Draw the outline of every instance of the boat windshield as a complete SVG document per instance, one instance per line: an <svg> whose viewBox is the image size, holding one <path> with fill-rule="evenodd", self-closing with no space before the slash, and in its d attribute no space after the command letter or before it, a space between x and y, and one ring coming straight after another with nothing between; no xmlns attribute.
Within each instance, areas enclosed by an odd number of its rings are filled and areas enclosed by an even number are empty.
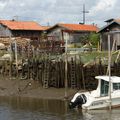
<svg viewBox="0 0 120 120"><path fill-rule="evenodd" d="M108 95L109 87L109 82L102 80L101 81L101 96L107 96Z"/></svg>
<svg viewBox="0 0 120 120"><path fill-rule="evenodd" d="M120 90L120 83L113 83L113 90Z"/></svg>

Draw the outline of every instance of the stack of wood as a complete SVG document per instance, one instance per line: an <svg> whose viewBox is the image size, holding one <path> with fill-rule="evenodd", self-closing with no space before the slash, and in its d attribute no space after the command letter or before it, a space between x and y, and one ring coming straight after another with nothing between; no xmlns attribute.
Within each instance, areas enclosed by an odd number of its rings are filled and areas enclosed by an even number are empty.
<svg viewBox="0 0 120 120"><path fill-rule="evenodd" d="M14 42L16 40L17 41L17 45L22 46L26 46L30 41L30 39L18 37L14 38L0 38L0 43L3 43L7 48L10 44L10 43Z"/></svg>

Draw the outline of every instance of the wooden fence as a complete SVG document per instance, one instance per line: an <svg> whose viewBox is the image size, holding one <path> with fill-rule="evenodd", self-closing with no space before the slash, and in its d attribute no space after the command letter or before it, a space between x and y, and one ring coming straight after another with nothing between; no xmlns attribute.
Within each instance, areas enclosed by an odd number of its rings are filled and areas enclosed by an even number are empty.
<svg viewBox="0 0 120 120"><path fill-rule="evenodd" d="M10 61L2 61L2 63L0 67L0 72L3 77L9 76L9 78L13 78L13 77L18 79L25 80L27 79L32 80L39 81L39 85L40 83L43 87L44 88L54 87L59 88L63 88L65 85L65 64L64 60L60 59L56 60L48 59L30 59L26 60L22 60L22 64L21 62L19 66L18 64L18 68L16 70L16 65L13 63L8 62ZM97 85L97 80L95 80L95 76L100 75L106 75L107 67L106 65L102 65L100 61L99 64L96 64L89 66L84 67L81 61L77 61L71 57L68 62L68 74L67 72L68 78L68 84L69 88L86 89L95 89ZM116 75L119 76L120 74L120 63L114 63L111 67L112 75Z"/></svg>

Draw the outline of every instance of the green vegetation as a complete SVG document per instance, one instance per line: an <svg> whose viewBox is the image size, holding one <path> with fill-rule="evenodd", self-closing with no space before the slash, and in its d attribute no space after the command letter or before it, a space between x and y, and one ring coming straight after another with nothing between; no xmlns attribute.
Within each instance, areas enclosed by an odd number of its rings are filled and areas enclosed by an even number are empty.
<svg viewBox="0 0 120 120"><path fill-rule="evenodd" d="M80 53L79 55L83 64L85 64L89 62L93 63L94 62L98 63L100 59L102 63L102 64L106 64L107 66L108 62L108 52L106 51L100 51L102 52L94 51L96 52L92 52ZM111 56L111 63L112 65L115 61L116 63L116 60L118 61L117 62L120 61L120 55L118 59L118 60L117 60L118 53L118 51L114 52L113 52Z"/></svg>
<svg viewBox="0 0 120 120"><path fill-rule="evenodd" d="M78 42L82 45L81 46L87 45L88 47L89 49L89 47L96 48L97 48L99 40L100 40L100 35L97 33L92 33L94 32L90 33L90 35L87 34L80 37L80 41Z"/></svg>
<svg viewBox="0 0 120 120"><path fill-rule="evenodd" d="M94 46L92 47L97 47L98 43L100 39L100 35L97 33L92 33L89 35L89 39L90 43Z"/></svg>
<svg viewBox="0 0 120 120"><path fill-rule="evenodd" d="M82 45L86 45L84 44L89 43L89 35L87 34L85 35L83 35L79 38L81 39L80 42Z"/></svg>
<svg viewBox="0 0 120 120"><path fill-rule="evenodd" d="M4 56L2 55L9 53L5 50L0 50L0 57Z"/></svg>
<svg viewBox="0 0 120 120"><path fill-rule="evenodd" d="M95 62L93 61L99 62L96 60L101 59L108 56L107 52L99 52L95 51L97 52L90 52L82 53L80 54L81 60L84 64L88 62L93 62L91 61Z"/></svg>

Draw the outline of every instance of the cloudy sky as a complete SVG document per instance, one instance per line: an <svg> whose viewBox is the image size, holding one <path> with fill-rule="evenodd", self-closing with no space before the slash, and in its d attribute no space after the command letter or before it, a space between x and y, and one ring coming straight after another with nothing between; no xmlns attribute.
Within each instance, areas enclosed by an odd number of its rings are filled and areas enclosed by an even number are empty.
<svg viewBox="0 0 120 120"><path fill-rule="evenodd" d="M120 18L120 13L119 15L120 9L120 4L119 0L0 0L0 19L11 19L16 18L19 20L32 20L36 21L42 25L47 25L48 23L51 25L53 25L57 23L77 23L82 22L83 19L82 14L83 4L87 5L86 6L86 10L90 12L86 14L86 24L90 24L94 23L101 27L102 26L105 24L104 21L110 18ZM19 17L14 17L14 16L18 16Z"/></svg>

